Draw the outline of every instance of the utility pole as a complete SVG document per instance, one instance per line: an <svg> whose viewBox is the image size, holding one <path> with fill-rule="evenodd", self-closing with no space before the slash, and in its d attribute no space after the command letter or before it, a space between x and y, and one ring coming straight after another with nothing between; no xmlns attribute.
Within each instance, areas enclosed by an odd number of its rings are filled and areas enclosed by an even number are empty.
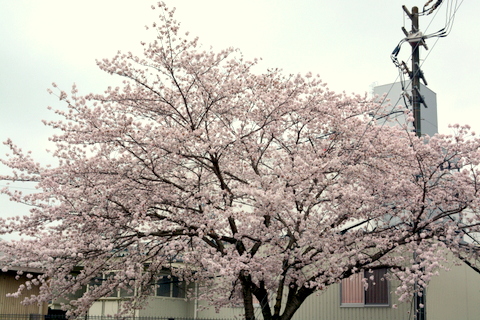
<svg viewBox="0 0 480 320"><path fill-rule="evenodd" d="M420 44L428 50L422 34L419 30L419 22L418 7L413 7L411 12L404 6L401 7L410 19L412 23L412 30L409 32L402 27L402 29L412 47L412 71L407 71L412 82L412 101L414 120L414 128L417 136L422 137L421 124L421 104L423 99L420 93L420 78L427 85L426 81L420 68Z"/></svg>
<svg viewBox="0 0 480 320"><path fill-rule="evenodd" d="M419 64L420 58L419 51L419 42L415 43L411 43L412 47L412 96L413 102L414 124L415 129L417 137L421 137L421 112L419 100L420 86L420 79L419 75L421 71L420 72ZM413 7L411 16L412 26L412 32L419 33L418 7Z"/></svg>
<svg viewBox="0 0 480 320"><path fill-rule="evenodd" d="M414 127L417 138L422 136L421 127L421 105L423 99L420 93L420 79L421 77L426 86L427 84L420 67L420 44L428 50L422 34L419 29L419 14L418 7L413 7L411 14L405 6L402 7L404 11L410 19L412 26L411 25L412 30L408 33L402 26L402 29L408 41L412 47L412 71L408 72L412 83L412 101L414 120ZM415 307L415 320L426 320L426 304L425 289L421 292L416 292L414 297ZM415 289L418 289L418 284L415 284Z"/></svg>

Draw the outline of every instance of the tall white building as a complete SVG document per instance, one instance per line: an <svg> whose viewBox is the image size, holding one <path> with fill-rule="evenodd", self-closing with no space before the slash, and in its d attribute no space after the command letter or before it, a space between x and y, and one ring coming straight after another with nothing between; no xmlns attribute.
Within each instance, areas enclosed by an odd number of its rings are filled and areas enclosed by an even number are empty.
<svg viewBox="0 0 480 320"><path fill-rule="evenodd" d="M394 123L405 124L405 115L401 113L393 113L388 115L390 110L394 110L398 106L407 106L411 111L411 105L409 101L409 95L411 98L411 86L406 83L405 90L402 90L402 86L400 82L373 87L373 94L379 96L378 101L382 102L383 112L387 114L384 118L380 118L380 124L382 119L394 119ZM428 134L427 135L432 136L438 132L437 111L437 106L436 93L431 90L423 84L420 84L420 94L424 102L420 104L421 112L421 131L422 135ZM386 94L385 100L382 97Z"/></svg>

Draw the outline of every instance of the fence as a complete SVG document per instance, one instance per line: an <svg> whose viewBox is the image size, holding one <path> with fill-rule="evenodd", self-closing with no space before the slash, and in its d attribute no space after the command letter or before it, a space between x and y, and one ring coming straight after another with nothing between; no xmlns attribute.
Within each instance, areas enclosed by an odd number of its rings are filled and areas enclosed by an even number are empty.
<svg viewBox="0 0 480 320"><path fill-rule="evenodd" d="M236 319L216 318L199 318L173 317L144 317L122 316L82 316L73 318L75 320L234 320ZM0 314L0 320L68 320L64 315L52 315L30 314Z"/></svg>

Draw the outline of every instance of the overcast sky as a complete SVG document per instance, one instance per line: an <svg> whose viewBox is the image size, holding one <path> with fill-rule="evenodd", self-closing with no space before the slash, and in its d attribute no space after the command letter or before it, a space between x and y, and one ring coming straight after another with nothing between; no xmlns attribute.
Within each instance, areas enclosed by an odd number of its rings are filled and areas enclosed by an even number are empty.
<svg viewBox="0 0 480 320"><path fill-rule="evenodd" d="M403 13L402 6L422 8L426 1L401 0L244 0L240 1L220 0L166 0L168 6L177 7L176 17L182 24L183 29L198 37L207 50L211 45L215 51L231 46L241 49L247 59L262 58L261 68L281 68L287 73L318 73L332 90L360 93L370 92L372 84L380 85L394 82L399 74L390 59L390 54L404 36L400 27L410 30L410 21ZM96 66L95 59L110 58L118 51L135 51L140 49L140 41L148 41L152 37L143 27L155 21L157 12L150 9L152 1L130 0L0 0L0 141L11 138L25 150L30 150L43 161L47 159L44 151L48 146L47 139L53 132L41 123L41 119L51 119L53 115L46 106L61 107L56 98L46 92L53 81L67 92L74 81L79 87L80 93L99 92L113 82L112 77L101 72ZM480 86L480 41L478 21L480 1L444 0L442 6L431 15L420 18L420 29L426 34L434 33L445 26L447 22L453 22L450 34L444 38L433 38L428 40L429 51L421 50L422 67L430 89L437 93L439 133L449 133L447 125L451 123L470 124L476 131L480 131L480 102L476 96ZM25 209L10 205L6 196L0 196L0 212L2 216L16 214ZM411 48L405 43L399 56L400 60L408 61ZM1 145L0 157L8 151Z"/></svg>

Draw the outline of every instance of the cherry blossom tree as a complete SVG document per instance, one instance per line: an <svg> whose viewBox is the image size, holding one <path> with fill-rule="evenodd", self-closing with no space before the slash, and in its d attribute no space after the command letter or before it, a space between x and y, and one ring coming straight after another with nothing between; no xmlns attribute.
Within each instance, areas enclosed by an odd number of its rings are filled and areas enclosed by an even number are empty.
<svg viewBox="0 0 480 320"><path fill-rule="evenodd" d="M182 34L171 10L160 2L160 23L153 26L157 33L156 40L144 46L143 58L120 52L112 59L97 62L101 69L124 79L122 87L110 87L102 94L79 95L74 86L69 94L54 87L52 92L65 102L65 109L56 111L64 120L45 122L60 132L50 139L57 145L50 155L59 161L54 167L43 166L8 140L12 155L0 161L12 170L3 180L36 182L40 192L26 195L7 189L3 190L12 200L30 205L31 213L27 216L1 220L0 234L19 232L23 239L1 243L2 264L41 268L45 273L21 287L15 296L33 286L40 286L40 295L29 297L26 302L48 301L79 291L102 273L114 270L115 275L95 285L66 306L72 314L83 314L95 300L119 289L134 290L128 308L141 308L162 270L169 269L173 275L189 282L198 282L205 286L197 298L208 300L218 308L243 301L246 319L255 319L254 299L258 300L263 319L291 319L306 298L356 273L379 267L390 268L389 277L399 279L396 291L402 301L410 299L416 290L422 290L442 264L448 251L467 259L476 249L463 238L466 232L476 232L479 224L478 169L480 141L468 127L454 126L451 135L418 138L405 126L380 125L376 121L382 110L379 105L365 97L333 93L315 75L285 75L277 68L261 74L251 71L258 61L246 61L238 50L231 49L215 52L202 49L197 40Z"/></svg>

